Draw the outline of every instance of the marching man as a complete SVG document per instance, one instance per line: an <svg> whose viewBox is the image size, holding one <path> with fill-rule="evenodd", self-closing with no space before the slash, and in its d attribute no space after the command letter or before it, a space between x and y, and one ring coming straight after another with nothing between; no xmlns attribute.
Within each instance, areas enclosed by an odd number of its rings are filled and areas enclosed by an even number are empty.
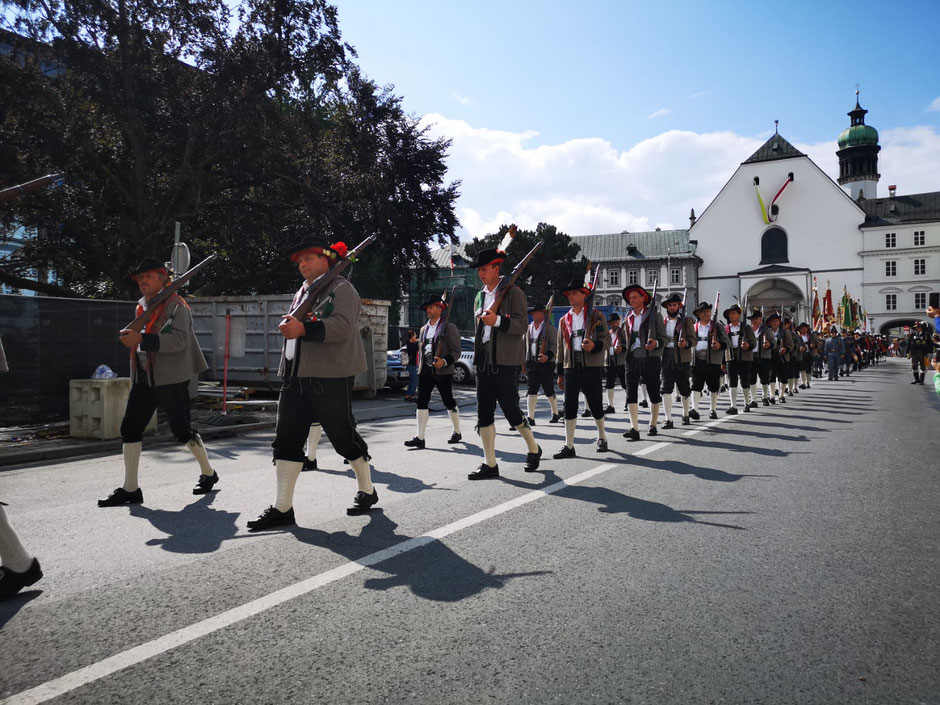
<svg viewBox="0 0 940 705"><path fill-rule="evenodd" d="M253 532L295 524L293 501L295 486L304 464L304 444L314 423L323 430L338 454L348 460L357 480L358 490L346 514L358 515L369 512L379 499L372 484L367 445L355 428L351 403L354 376L367 368L364 349L359 330L360 297L351 282L337 275L313 303L321 308L319 316L308 315L303 322L287 314L278 328L285 339L278 373L284 381L278 400L278 412L273 447L276 481L276 500L257 519L248 522L248 529ZM309 237L289 250L286 255L296 264L304 281L294 298L292 309L304 299L308 289L338 264L347 251L345 243L330 244L322 237Z"/></svg>
<svg viewBox="0 0 940 705"><path fill-rule="evenodd" d="M727 414L734 415L738 413L737 404L739 380L743 392L745 413L751 410L751 367L753 363L754 350L757 346L756 337L752 328L741 321L742 311L741 307L736 304L722 312L727 322L725 330L730 342L727 364L728 376L731 404L726 410Z"/></svg>
<svg viewBox="0 0 940 705"><path fill-rule="evenodd" d="M693 312L699 320L695 325L696 352L692 368L693 378L691 386L693 393L693 408L689 414L695 419L700 418L699 409L701 402L701 394L706 385L710 394L710 419L717 419L717 404L721 375L721 368L725 352L730 343L723 327L712 321L712 304L703 301Z"/></svg>
<svg viewBox="0 0 940 705"><path fill-rule="evenodd" d="M781 325L781 316L775 312L766 319L770 330L769 336L772 336L774 342L772 348L772 365L771 390L774 397L778 394L777 384L779 381L779 399L781 403L786 403L786 387L788 376L788 369L789 357L793 342L792 337Z"/></svg>
<svg viewBox="0 0 940 705"><path fill-rule="evenodd" d="M555 387L555 357L557 350L557 330L547 318L548 312L544 305L538 304L528 309L532 316L532 322L528 325L525 336L526 362L526 370L528 382L527 395L527 420L530 426L535 424L535 416L540 386L551 407L552 415L549 423L558 423L561 418L558 409Z"/></svg>
<svg viewBox="0 0 940 705"><path fill-rule="evenodd" d="M98 500L99 508L143 503L143 494L138 482L138 470L144 430L158 407L162 408L167 417L171 431L178 442L185 444L199 464L200 474L192 494L199 495L209 493L220 478L210 465L202 439L191 424L189 386L191 380L208 368L195 336L189 305L176 292L158 305L141 333L128 328L120 331L120 342L130 350L132 384L121 428L125 481L106 498ZM128 277L136 282L142 295L137 307L137 316L151 308L151 302L169 283L169 274L164 264L154 258L146 258Z"/></svg>
<svg viewBox="0 0 940 705"><path fill-rule="evenodd" d="M459 332L455 324L450 322L444 323L441 316L448 305L441 297L434 297L423 304L422 309L427 313L428 321L419 331L418 366L417 428L417 435L403 444L408 448L425 449L425 431L429 416L429 403L433 389L436 385L452 424L454 430L447 443L452 444L458 443L463 439L460 430L458 407L452 392L452 380L455 360L459 359L461 351Z"/></svg>
<svg viewBox="0 0 940 705"><path fill-rule="evenodd" d="M591 291L590 284L574 278L561 293L567 298L571 308L562 318L559 325L557 346L559 351L556 369L559 387L564 391L565 445L552 457L559 459L575 457L574 440L579 402L579 394L583 392L597 428L597 452L604 452L608 450L602 399L602 375L606 350L611 346L611 337L602 313L595 308L586 317L585 302Z"/></svg>
<svg viewBox="0 0 940 705"><path fill-rule="evenodd" d="M658 432L657 426L661 401L661 368L664 349L667 342L667 335L663 321L653 309L652 295L638 284L630 284L621 291L630 309L625 319L625 333L628 337L627 358L628 408L631 426L622 436L632 441L640 440L638 425L639 412L638 405L638 388L641 382L647 387L651 409L651 414L648 435L655 436Z"/></svg>
<svg viewBox="0 0 940 705"><path fill-rule="evenodd" d="M628 388L626 378L627 336L621 324L619 313L613 312L608 318L609 330L611 337L611 347L607 350L606 374L607 407L604 414L615 414L614 400L616 383L619 379L622 388L627 392Z"/></svg>
<svg viewBox="0 0 940 705"><path fill-rule="evenodd" d="M666 342L662 362L662 394L666 420L663 425L663 429L672 429L674 425L672 418L673 389L677 389L683 406L682 425L690 425L690 370L693 347L696 339L695 324L691 317L685 316L680 320L678 313L683 304L682 298L675 292L663 301L662 306L667 310L663 321L666 334Z"/></svg>

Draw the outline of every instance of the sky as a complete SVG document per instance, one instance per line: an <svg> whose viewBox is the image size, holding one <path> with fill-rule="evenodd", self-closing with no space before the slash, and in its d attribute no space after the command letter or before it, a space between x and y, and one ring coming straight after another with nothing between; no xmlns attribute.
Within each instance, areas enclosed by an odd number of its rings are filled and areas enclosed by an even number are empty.
<svg viewBox="0 0 940 705"><path fill-rule="evenodd" d="M428 127L428 136L449 138L448 179L462 181L457 206L461 240L484 235L511 221L527 229L546 221L573 235L688 227L689 210L701 213L740 164L772 134L777 119L780 133L833 177L838 174L836 137L848 125L858 83L867 122L880 132L879 196L886 196L888 184L898 184L898 194L940 190L940 2L794 1L776 4L717 0L694 2L519 1L335 0L343 39L355 48L362 71L380 85L393 85L406 110Z"/></svg>

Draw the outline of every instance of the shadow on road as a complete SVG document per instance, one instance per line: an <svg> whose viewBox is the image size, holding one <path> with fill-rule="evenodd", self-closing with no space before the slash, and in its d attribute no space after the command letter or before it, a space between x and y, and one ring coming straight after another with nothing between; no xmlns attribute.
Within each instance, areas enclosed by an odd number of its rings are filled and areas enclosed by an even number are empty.
<svg viewBox="0 0 940 705"><path fill-rule="evenodd" d="M244 538L237 535L236 521L240 513L215 509L210 506L215 497L215 491L203 496L180 511L172 511L152 509L141 504L129 506L129 515L147 520L158 530L169 535L162 538L152 538L145 543L149 546L158 546L166 551L174 553L212 553L219 549L223 541L235 538Z"/></svg>
<svg viewBox="0 0 940 705"><path fill-rule="evenodd" d="M23 608L31 601L41 595L43 590L34 588L19 593L14 597L4 601L0 602L0 630Z"/></svg>
<svg viewBox="0 0 940 705"><path fill-rule="evenodd" d="M545 575L551 571L534 571L518 573L496 573L493 567L486 571L461 557L441 541L426 537L417 539L422 544L411 550L375 564L368 565L370 569L386 573L387 577L365 579L364 585L367 589L384 591L396 587L406 587L418 597L439 602L457 602L489 589L499 589L515 578ZM351 561L360 561L367 555L413 539L396 532L398 525L386 516L380 508L369 513L369 523L365 525L358 537L342 532L327 532L316 529L299 527L289 530L299 541L335 552Z"/></svg>

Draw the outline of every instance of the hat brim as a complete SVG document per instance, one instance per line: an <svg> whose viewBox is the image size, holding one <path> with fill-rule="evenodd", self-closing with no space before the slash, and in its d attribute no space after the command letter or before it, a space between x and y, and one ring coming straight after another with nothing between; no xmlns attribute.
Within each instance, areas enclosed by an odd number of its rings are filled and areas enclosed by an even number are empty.
<svg viewBox="0 0 940 705"><path fill-rule="evenodd" d="M629 302L629 294L634 291L640 293L644 298L645 305L649 305L652 300L652 295L644 287L637 285L629 285L622 290L621 294L625 301Z"/></svg>

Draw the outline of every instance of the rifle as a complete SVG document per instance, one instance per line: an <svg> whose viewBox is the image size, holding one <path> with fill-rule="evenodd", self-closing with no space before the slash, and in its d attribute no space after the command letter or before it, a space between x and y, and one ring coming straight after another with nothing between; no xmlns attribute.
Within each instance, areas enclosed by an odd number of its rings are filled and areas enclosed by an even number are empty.
<svg viewBox="0 0 940 705"><path fill-rule="evenodd" d="M46 186L59 186L64 180L64 175L60 173L53 173L24 183L9 187L0 191L0 203L5 203L33 191Z"/></svg>
<svg viewBox="0 0 940 705"><path fill-rule="evenodd" d="M544 355L547 346L548 338L547 326L543 333L543 337L539 349L539 356ZM550 297L550 298L546 307L546 322L548 322L550 317L554 299L554 292ZM535 361L538 361L537 357Z"/></svg>
<svg viewBox="0 0 940 705"><path fill-rule="evenodd" d="M124 328L138 333L142 330L157 309L159 305L168 299L185 285L196 273L218 257L216 254L212 254L179 277L147 303L149 307Z"/></svg>
<svg viewBox="0 0 940 705"><path fill-rule="evenodd" d="M681 314L678 318L679 335L677 341L677 345L685 339L684 334L684 326L686 318L687 287L684 289L681 307Z"/></svg>
<svg viewBox="0 0 940 705"><path fill-rule="evenodd" d="M591 285L591 290L588 296L585 300L584 310L585 332L585 340L589 338L598 324L597 320L591 321L596 309L594 305L597 281L601 267L597 267L594 274Z"/></svg>
<svg viewBox="0 0 940 705"><path fill-rule="evenodd" d="M716 298L713 310L712 322L713 324L709 333L708 344L709 342L709 355L711 351L711 345L718 339L718 321L717 317L720 299L720 290L716 293Z"/></svg>
<svg viewBox="0 0 940 705"><path fill-rule="evenodd" d="M447 307L447 314L442 328L440 337L435 355L436 358L443 359L442 352L443 354L443 348L446 337L447 326L449 325L455 293L457 288L454 284L451 295L450 303Z"/></svg>
<svg viewBox="0 0 940 705"><path fill-rule="evenodd" d="M298 303L287 315L301 322L311 313L318 313L325 306L326 301L320 302L314 311L314 302L327 291L332 282L350 266L366 248L374 242L377 236L373 234L366 238L350 251L333 267L324 274L315 284L310 286Z"/></svg>
<svg viewBox="0 0 940 705"><path fill-rule="evenodd" d="M504 298L509 289L516 281L537 251L543 246L543 241L539 241L535 245L523 258L516 266L510 275L501 279L498 284L495 293L496 295L492 307L489 309L492 313L497 314Z"/></svg>

